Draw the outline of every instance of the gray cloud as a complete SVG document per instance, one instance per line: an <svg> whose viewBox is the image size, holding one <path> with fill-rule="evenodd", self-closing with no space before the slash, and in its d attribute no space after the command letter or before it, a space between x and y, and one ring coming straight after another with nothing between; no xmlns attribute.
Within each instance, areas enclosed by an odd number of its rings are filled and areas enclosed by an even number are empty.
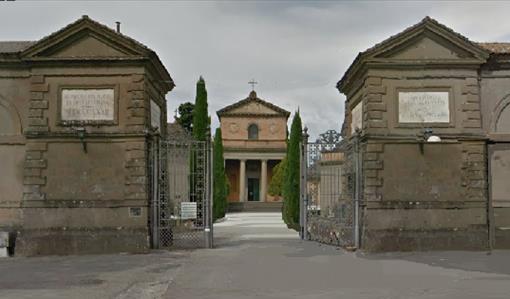
<svg viewBox="0 0 510 299"><path fill-rule="evenodd" d="M312 1L259 1L183 2L145 1L141 2L99 1L88 2L54 1L18 1L0 3L0 17L3 27L0 36L1 40L35 40L55 31L85 14L98 21L113 27L115 21L122 21L122 32L148 45L156 51L175 79L177 86L167 97L170 119L179 103L194 100L195 82L201 74L206 78L211 112L216 126L215 111L247 96L250 86L246 83L253 77L259 82L257 89L259 96L293 112L300 108L303 120L314 136L330 128L339 130L343 120L343 98L334 87L336 83L358 53L430 15L460 33L475 41L507 40L510 36L510 22L506 22L506 13L510 7L510 2L463 2L459 1L445 2L362 1L354 2Z"/></svg>

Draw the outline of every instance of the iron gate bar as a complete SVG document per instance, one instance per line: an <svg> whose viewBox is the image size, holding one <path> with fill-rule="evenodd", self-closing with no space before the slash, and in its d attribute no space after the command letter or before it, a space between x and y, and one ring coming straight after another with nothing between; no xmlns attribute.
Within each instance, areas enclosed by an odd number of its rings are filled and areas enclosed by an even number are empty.
<svg viewBox="0 0 510 299"><path fill-rule="evenodd" d="M324 240L329 238L330 242L342 246L351 247L358 244L357 223L358 213L357 206L359 202L359 186L361 182L358 178L360 165L358 145L353 146L341 141L340 134L333 130L329 130L323 134L314 142L310 142L306 127L303 132L300 169L301 179L300 189L301 193L300 200L300 215L301 239L316 240L322 242L329 242ZM346 185L351 181L355 181L353 185Z"/></svg>
<svg viewBox="0 0 510 299"><path fill-rule="evenodd" d="M152 179L151 189L153 213L151 218L152 234L152 243L154 248L211 248L213 244L212 217L212 190L212 153L210 137L205 141L199 141L189 138L166 140L159 140L157 144L151 144L150 160ZM158 156L158 163L153 160Z"/></svg>

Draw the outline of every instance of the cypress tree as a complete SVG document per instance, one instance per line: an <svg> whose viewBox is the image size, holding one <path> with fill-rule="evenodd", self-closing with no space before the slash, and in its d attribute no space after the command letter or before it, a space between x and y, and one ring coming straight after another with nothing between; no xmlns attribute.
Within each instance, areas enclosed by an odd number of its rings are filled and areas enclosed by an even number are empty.
<svg viewBox="0 0 510 299"><path fill-rule="evenodd" d="M197 140L201 141L205 141L207 135L206 133L208 128L209 120L208 112L207 93L204 78L200 77L196 85L196 93L195 106L193 112L193 128L192 126L193 137Z"/></svg>
<svg viewBox="0 0 510 299"><path fill-rule="evenodd" d="M302 139L302 125L299 111L295 113L292 121L289 141L287 151L287 164L285 174L284 186L283 190L284 202L283 219L288 227L298 230L299 228L299 209L300 187L300 143Z"/></svg>
<svg viewBox="0 0 510 299"><path fill-rule="evenodd" d="M228 185L227 183L224 165L223 147L221 129L217 127L214 138L213 165L213 212L214 220L224 217L226 211L227 205Z"/></svg>
<svg viewBox="0 0 510 299"><path fill-rule="evenodd" d="M196 95L193 113L193 119L192 134L195 140L200 141L206 141L207 137L207 130L209 130L209 122L207 98L207 93L204 79L200 75L200 77L196 85ZM190 163L190 190L193 190L190 200L194 202L202 200L204 196L203 191L205 188L204 183L205 183L197 164L204 160L207 163L204 151L200 150L200 147L193 146L191 150Z"/></svg>
<svg viewBox="0 0 510 299"><path fill-rule="evenodd" d="M273 169L273 175L270 184L269 183L268 193L273 196L282 196L282 191L284 182L286 167L287 162L285 157L284 159L279 162Z"/></svg>

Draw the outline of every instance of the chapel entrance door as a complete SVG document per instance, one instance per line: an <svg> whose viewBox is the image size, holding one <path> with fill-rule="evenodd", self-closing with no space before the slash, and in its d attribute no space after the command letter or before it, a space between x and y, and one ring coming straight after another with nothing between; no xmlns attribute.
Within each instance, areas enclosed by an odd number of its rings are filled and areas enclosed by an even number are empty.
<svg viewBox="0 0 510 299"><path fill-rule="evenodd" d="M248 178L248 201L258 201L260 200L259 191L259 179L257 178Z"/></svg>

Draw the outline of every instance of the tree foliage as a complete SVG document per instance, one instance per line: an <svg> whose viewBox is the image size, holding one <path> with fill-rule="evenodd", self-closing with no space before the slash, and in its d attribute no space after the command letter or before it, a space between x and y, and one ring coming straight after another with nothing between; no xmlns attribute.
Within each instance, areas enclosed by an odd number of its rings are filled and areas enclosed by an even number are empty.
<svg viewBox="0 0 510 299"><path fill-rule="evenodd" d="M195 104L194 104L190 102L184 102L186 103L181 103L178 107L178 116L175 116L175 118L176 122L180 124L187 132L191 133L192 131L193 116Z"/></svg>
<svg viewBox="0 0 510 299"><path fill-rule="evenodd" d="M214 220L224 217L226 212L227 206L227 198L229 190L228 181L226 177L224 165L224 160L222 138L221 129L217 128L215 133L214 140L213 163L213 214Z"/></svg>
<svg viewBox="0 0 510 299"><path fill-rule="evenodd" d="M268 193L273 196L282 196L282 193L284 181L287 162L286 158L285 158L279 162L273 169L273 175L270 184L269 183Z"/></svg>
<svg viewBox="0 0 510 299"><path fill-rule="evenodd" d="M285 172L283 191L284 202L282 218L289 228L299 229L299 209L300 187L300 143L302 139L302 125L299 111L295 113L292 121L290 135L287 150L287 166Z"/></svg>
<svg viewBox="0 0 510 299"><path fill-rule="evenodd" d="M200 77L196 85L196 97L193 112L193 119L192 134L195 140L200 141L206 141L209 135L209 122L207 98L207 93L204 79ZM198 201L204 199L205 182L198 163L208 163L205 156L207 152L197 149L193 149L190 158L190 190L195 190L191 196L191 201Z"/></svg>
<svg viewBox="0 0 510 299"><path fill-rule="evenodd" d="M197 140L202 141L206 141L207 132L210 120L209 119L208 112L207 93L204 78L200 77L196 85L196 93L195 106L193 112L193 128L192 126L193 137Z"/></svg>

